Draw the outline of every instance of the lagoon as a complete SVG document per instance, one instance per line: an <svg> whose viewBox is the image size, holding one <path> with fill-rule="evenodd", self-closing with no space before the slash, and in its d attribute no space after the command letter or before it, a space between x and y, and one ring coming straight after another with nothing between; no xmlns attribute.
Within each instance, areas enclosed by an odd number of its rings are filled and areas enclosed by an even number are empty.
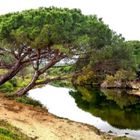
<svg viewBox="0 0 140 140"><path fill-rule="evenodd" d="M140 98L132 95L127 95L126 97L126 93L119 92L108 90L100 91L87 87L77 87L76 90L65 88L59 87L55 87L50 85L46 85L45 87L34 89L30 91L28 96L36 100L40 101L43 106L47 108L49 112L57 116L70 119L71 120L88 124L92 125L99 129L100 131L105 132L109 132L113 135L123 136L126 135L133 138L138 139L140 138L140 111L138 111L140 106ZM126 120L126 122L123 121Z"/></svg>

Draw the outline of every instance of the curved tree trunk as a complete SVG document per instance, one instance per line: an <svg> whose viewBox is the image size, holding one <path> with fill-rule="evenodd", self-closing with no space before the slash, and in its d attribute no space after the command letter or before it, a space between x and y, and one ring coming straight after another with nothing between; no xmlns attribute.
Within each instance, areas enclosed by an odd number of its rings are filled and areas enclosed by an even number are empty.
<svg viewBox="0 0 140 140"><path fill-rule="evenodd" d="M23 66L19 63L17 63L17 65L16 63L14 67L13 65L13 68L5 74L1 76L0 77L0 85L4 84L6 82L11 79L21 70Z"/></svg>
<svg viewBox="0 0 140 140"><path fill-rule="evenodd" d="M56 54L49 63L42 68L39 68L40 63L39 59L40 61L40 50L37 50L37 60L33 65L33 67L35 71L34 75L30 83L25 87L16 92L16 96L21 96L27 94L27 92L36 86L40 84L44 84L45 82L45 84L49 82L51 80L48 80L48 79L43 82L44 83L40 82L37 82L38 79L40 75L41 75L47 70L53 66L59 61L63 58L61 54L60 55L59 57L58 52L57 50Z"/></svg>
<svg viewBox="0 0 140 140"><path fill-rule="evenodd" d="M36 86L36 80L37 80L39 76L38 72L36 72L33 77L31 82L25 87L16 92L15 95L19 96L23 96L23 95L27 94L27 92Z"/></svg>
<svg viewBox="0 0 140 140"><path fill-rule="evenodd" d="M16 96L22 96L28 93L28 91L35 87L36 86L35 83L31 83L28 85L24 88L23 88L16 92Z"/></svg>

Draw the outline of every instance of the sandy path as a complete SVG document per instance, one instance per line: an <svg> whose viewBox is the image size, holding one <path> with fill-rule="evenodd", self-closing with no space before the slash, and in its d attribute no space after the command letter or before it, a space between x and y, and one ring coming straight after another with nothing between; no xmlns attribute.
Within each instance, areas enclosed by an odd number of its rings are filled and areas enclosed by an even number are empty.
<svg viewBox="0 0 140 140"><path fill-rule="evenodd" d="M112 139L110 136L106 135L100 135L100 132L94 128L84 124L71 121L70 121L66 119L62 119L50 114L42 109L38 108L34 108L31 106L27 106L20 103L18 103L12 100L9 100L5 98L0 96L0 119L6 120L6 121L20 129L24 133L31 137L35 138L37 140L99 140Z"/></svg>

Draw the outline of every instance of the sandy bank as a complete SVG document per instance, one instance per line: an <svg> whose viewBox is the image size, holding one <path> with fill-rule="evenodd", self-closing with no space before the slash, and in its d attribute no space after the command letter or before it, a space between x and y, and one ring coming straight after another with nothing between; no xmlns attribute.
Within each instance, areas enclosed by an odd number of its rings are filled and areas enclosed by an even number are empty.
<svg viewBox="0 0 140 140"><path fill-rule="evenodd" d="M112 139L112 137L106 134L104 134L100 132L95 128L84 124L71 121L67 119L65 119L59 118L47 112L40 108L33 108L35 107L25 105L12 100L7 100L9 99L2 97L4 96L0 96L0 119L6 120L6 121L20 129L24 133L33 138L37 140L99 140Z"/></svg>

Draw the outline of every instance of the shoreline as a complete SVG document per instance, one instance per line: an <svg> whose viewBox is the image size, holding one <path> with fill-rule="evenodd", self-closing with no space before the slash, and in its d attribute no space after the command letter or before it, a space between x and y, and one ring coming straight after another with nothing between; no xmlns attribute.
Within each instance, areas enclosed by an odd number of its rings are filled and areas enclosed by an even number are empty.
<svg viewBox="0 0 140 140"><path fill-rule="evenodd" d="M12 125L20 129L22 132L35 140L46 140L44 139L51 140L62 140L62 138L65 140L98 140L112 140L116 137L117 139L117 136L113 136L109 134L102 132L93 126L79 122L72 121L66 118L62 118L57 116L50 113L45 109L38 107L34 107L30 105L26 105L21 103L15 102L17 101L7 99L7 98L0 95L0 118L6 121Z"/></svg>

